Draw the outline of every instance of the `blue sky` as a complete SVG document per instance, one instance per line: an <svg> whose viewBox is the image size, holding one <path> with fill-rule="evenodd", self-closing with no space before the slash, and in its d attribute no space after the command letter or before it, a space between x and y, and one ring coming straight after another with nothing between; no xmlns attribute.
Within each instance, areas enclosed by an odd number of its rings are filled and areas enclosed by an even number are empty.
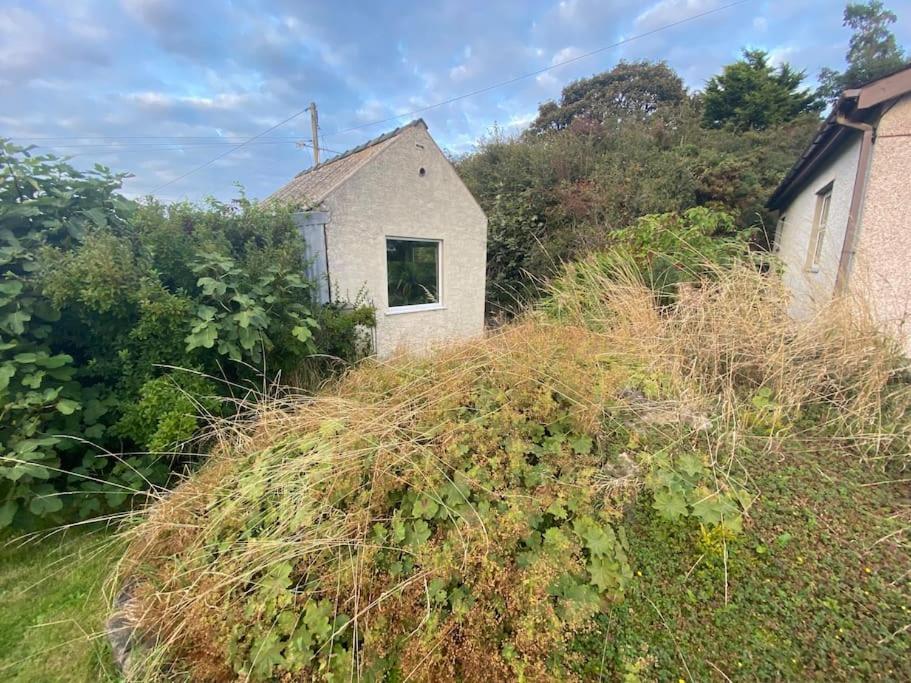
<svg viewBox="0 0 911 683"><path fill-rule="evenodd" d="M125 184L126 193L139 196L156 189L317 101L323 146L342 151L395 126L396 122L370 123L399 116L402 123L415 117L408 112L524 74L727 4L732 0L426 0L422 1L159 0L0 0L0 135L73 157L73 165L88 166L98 162L136 175ZM760 47L814 76L823 65L842 68L849 32L841 26L842 0L748 0L741 4L524 80L421 113L440 145L456 155L467 151L495 125L517 132L532 119L540 102L557 97L564 83L607 69L621 59L666 59L695 90L746 46ZM259 140L158 191L163 199L236 196L235 180L253 197L264 197L312 162L311 150L295 145L312 137L306 113ZM894 28L901 44L911 49L911 0L885 0L900 19Z"/></svg>

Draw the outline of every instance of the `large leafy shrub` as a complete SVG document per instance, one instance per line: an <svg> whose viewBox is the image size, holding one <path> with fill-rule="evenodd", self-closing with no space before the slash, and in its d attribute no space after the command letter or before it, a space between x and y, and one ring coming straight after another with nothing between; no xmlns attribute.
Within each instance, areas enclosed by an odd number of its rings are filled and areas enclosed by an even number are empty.
<svg viewBox="0 0 911 683"><path fill-rule="evenodd" d="M176 452L197 431L200 414L221 415L234 409L218 397L262 388L261 376L297 371L315 352L355 351L339 334L321 335L322 311L311 302L310 284L301 276L304 248L288 207L262 207L243 199L229 205L213 201L204 206L130 202L117 193L123 178L101 167L84 173L53 157L33 157L25 150L3 143L0 147L0 437L0 525L33 523L39 518L94 514L123 505L133 494L166 483L172 468L186 460ZM316 376L329 367L318 362ZM152 455L147 451L168 451L172 455Z"/></svg>

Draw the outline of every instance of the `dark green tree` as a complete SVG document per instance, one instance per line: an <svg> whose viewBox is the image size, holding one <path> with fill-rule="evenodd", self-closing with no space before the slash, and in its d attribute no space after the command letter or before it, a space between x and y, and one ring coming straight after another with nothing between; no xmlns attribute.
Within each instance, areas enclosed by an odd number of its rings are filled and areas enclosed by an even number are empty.
<svg viewBox="0 0 911 683"><path fill-rule="evenodd" d="M843 73L826 67L821 70L819 76L820 86L817 94L829 101L837 99L843 90L857 86L896 70L904 65L906 58L889 26L897 21L897 17L893 12L885 8L880 0L870 0L866 3L849 3L844 10L843 25L853 30L846 56L848 67Z"/></svg>
<svg viewBox="0 0 911 683"><path fill-rule="evenodd" d="M741 59L724 67L722 73L713 77L708 81L703 97L703 125L708 128L730 128L737 131L761 130L791 121L805 113L819 111L823 105L816 96L807 89L799 90L806 72L796 70L786 63L780 65L777 69L770 64L767 51L759 50L745 50Z"/></svg>
<svg viewBox="0 0 911 683"><path fill-rule="evenodd" d="M665 62L652 62L646 61L630 62L620 61L613 69L569 84L563 89L559 103L549 101L540 105L538 118L529 126L532 133L564 129L577 119L600 123L610 118L640 118L650 115L662 106L679 105L687 96L682 80Z"/></svg>

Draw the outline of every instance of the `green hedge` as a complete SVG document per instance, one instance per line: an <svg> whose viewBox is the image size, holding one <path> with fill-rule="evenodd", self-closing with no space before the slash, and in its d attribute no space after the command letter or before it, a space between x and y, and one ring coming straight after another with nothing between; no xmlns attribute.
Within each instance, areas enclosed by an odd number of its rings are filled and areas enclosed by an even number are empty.
<svg viewBox="0 0 911 683"><path fill-rule="evenodd" d="M240 399L262 391L264 378L295 373L309 365L307 377L323 376L332 364L311 359L315 353L350 360L356 353L354 322L371 324L372 311L361 309L352 317L341 304L320 308L312 303L311 284L301 275L305 249L288 207L263 207L243 198L228 205L210 199L204 206L130 201L118 193L124 176L100 167L84 173L51 156L31 156L27 150L0 141L0 444L0 526L25 526L108 513L121 508L152 487L166 484L172 471L193 457L185 445L200 428L200 415L227 416Z"/></svg>

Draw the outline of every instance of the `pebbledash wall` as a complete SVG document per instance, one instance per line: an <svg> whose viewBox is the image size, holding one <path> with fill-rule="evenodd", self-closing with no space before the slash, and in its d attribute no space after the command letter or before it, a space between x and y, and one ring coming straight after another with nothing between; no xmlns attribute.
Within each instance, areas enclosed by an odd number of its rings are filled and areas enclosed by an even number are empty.
<svg viewBox="0 0 911 683"><path fill-rule="evenodd" d="M422 124L405 129L386 147L323 200L322 207L330 216L325 232L331 297L353 300L363 291L376 308L376 354L385 358L401 350L425 350L429 347L481 335L484 328L487 220L482 210ZM402 312L389 309L386 264L386 237L417 238L440 241L440 305L430 310Z"/></svg>
<svg viewBox="0 0 911 683"><path fill-rule="evenodd" d="M809 179L799 193L794 196L782 217L783 222L778 232L777 252L784 265L783 279L791 294L791 314L798 318L810 317L818 306L832 299L848 218L861 143L862 134L858 131L839 154L835 155ZM818 193L832 182L832 188L827 227L818 268L809 268L808 260Z"/></svg>
<svg viewBox="0 0 911 683"><path fill-rule="evenodd" d="M885 112L878 125L869 172L865 201L855 245L856 252L849 280L850 289L868 300L877 318L887 329L903 338L906 351L911 355L911 95L906 95Z"/></svg>

